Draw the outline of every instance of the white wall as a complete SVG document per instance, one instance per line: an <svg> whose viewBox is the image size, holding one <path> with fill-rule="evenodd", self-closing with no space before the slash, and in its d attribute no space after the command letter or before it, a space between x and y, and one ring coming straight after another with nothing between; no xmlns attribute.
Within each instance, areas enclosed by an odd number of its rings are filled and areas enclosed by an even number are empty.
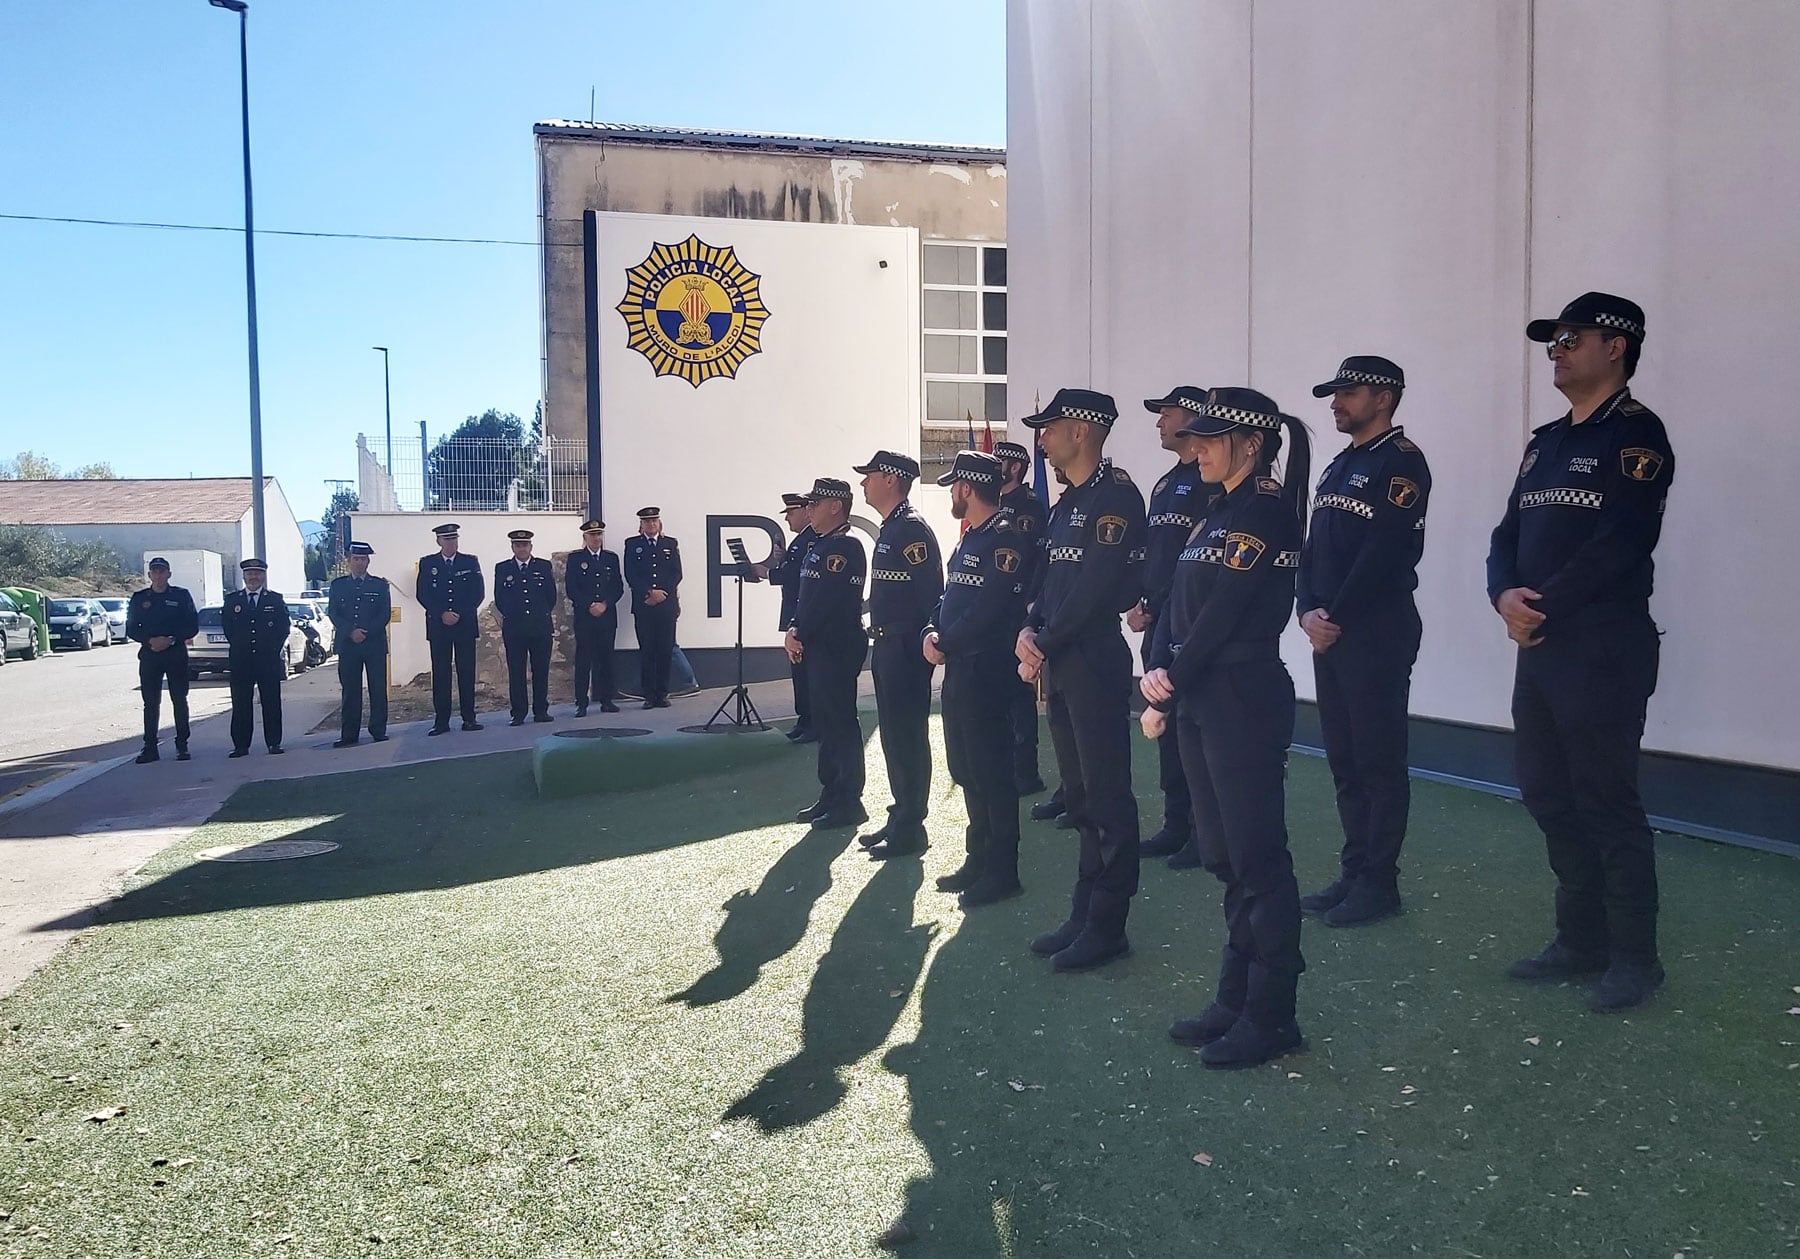
<svg viewBox="0 0 1800 1259"><path fill-rule="evenodd" d="M1168 464L1139 401L1176 383L1254 385L1309 422L1316 437L1315 473L1340 443L1309 389L1349 353L1383 353L1405 366L1410 386L1399 418L1430 456L1435 485L1419 599L1427 630L1412 697L1418 715L1506 726L1513 653L1484 597L1484 553L1528 432L1566 409L1523 325L1589 288L1624 293L1646 307L1649 331L1634 391L1667 421L1680 463L1658 560L1657 618L1667 632L1647 748L1800 769L1800 685L1784 654L1783 629L1800 615L1800 588L1777 579L1800 514L1788 485L1796 442L1784 405L1800 385L1792 309L1800 272L1791 208L1800 198L1800 143L1788 119L1800 91L1800 6L1725 0L1698 7L1677 1L1497 0L1458 6L1431 0L1140 0L1009 0L1011 394L1017 408L1066 384L1114 392L1126 417L1109 445L1146 487ZM1312 690L1303 638L1290 632L1285 653L1303 695ZM1727 526L1711 499L1741 505Z"/></svg>

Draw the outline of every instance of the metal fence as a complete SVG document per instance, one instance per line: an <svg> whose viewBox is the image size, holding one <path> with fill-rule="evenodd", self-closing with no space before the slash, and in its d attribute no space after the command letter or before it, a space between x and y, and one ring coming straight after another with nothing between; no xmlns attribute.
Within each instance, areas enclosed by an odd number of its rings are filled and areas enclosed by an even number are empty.
<svg viewBox="0 0 1800 1259"><path fill-rule="evenodd" d="M404 511L582 511L587 499L586 447L583 440L551 437L524 444L489 438L454 438L427 445L417 439L396 442L391 461L392 496L395 508ZM380 496L377 486L363 489L364 504ZM369 461L378 475L384 462L377 457ZM377 442L372 452L381 453Z"/></svg>

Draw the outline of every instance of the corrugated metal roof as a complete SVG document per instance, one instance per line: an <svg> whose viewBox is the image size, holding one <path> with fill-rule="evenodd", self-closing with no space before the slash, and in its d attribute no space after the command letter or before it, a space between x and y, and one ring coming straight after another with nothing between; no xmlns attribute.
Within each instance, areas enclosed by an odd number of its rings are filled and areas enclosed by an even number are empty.
<svg viewBox="0 0 1800 1259"><path fill-rule="evenodd" d="M0 480L0 524L71 525L159 523L169 524L238 522L251 510L251 478L72 480ZM275 478L264 477L265 490L274 485Z"/></svg>
<svg viewBox="0 0 1800 1259"><path fill-rule="evenodd" d="M567 120L548 120L535 124L533 134L655 146L814 154L823 156L870 157L908 160L1005 164L1005 149L894 141L862 140L781 134L680 129L671 127Z"/></svg>

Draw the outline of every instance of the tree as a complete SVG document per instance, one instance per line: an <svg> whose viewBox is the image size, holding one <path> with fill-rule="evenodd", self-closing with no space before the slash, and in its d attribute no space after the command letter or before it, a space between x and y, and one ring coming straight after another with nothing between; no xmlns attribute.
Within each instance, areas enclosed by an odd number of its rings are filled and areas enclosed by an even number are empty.
<svg viewBox="0 0 1800 1259"><path fill-rule="evenodd" d="M0 572L5 574L9 583L29 586L42 585L62 579L78 579L102 587L119 585L127 577L115 554L106 544L96 541L76 542L51 529L42 526L0 525Z"/></svg>
<svg viewBox="0 0 1800 1259"><path fill-rule="evenodd" d="M105 461L98 461L75 469L70 475L73 479L120 479L110 463Z"/></svg>
<svg viewBox="0 0 1800 1259"><path fill-rule="evenodd" d="M541 440L537 423L529 434L519 416L492 408L477 416L472 416L436 444L428 457L432 507L438 509L464 508L488 510L505 509L515 482L528 497Z"/></svg>
<svg viewBox="0 0 1800 1259"><path fill-rule="evenodd" d="M319 576L319 581L342 564L345 556L344 545L349 539L345 533L343 521L347 514L359 510L360 502L357 492L345 486L341 486L333 492L328 506L321 517L320 523L324 532L315 545L322 559L322 567ZM308 547L308 578L312 578L310 555L315 547Z"/></svg>
<svg viewBox="0 0 1800 1259"><path fill-rule="evenodd" d="M14 458L0 463L0 480L45 480L56 479L61 475L59 467L48 458L31 451L22 451Z"/></svg>

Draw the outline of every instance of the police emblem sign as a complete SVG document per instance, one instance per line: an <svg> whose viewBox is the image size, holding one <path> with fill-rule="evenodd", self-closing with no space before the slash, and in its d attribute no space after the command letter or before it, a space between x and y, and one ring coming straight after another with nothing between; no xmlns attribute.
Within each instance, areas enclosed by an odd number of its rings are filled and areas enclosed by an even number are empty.
<svg viewBox="0 0 1800 1259"><path fill-rule="evenodd" d="M626 295L616 308L626 321L629 347L644 355L659 376L678 376L695 387L714 377L732 378L744 361L761 350L760 331L769 314L760 294L760 278L741 264L732 246L714 247L692 235L677 245L654 244L645 260L627 271Z"/></svg>

